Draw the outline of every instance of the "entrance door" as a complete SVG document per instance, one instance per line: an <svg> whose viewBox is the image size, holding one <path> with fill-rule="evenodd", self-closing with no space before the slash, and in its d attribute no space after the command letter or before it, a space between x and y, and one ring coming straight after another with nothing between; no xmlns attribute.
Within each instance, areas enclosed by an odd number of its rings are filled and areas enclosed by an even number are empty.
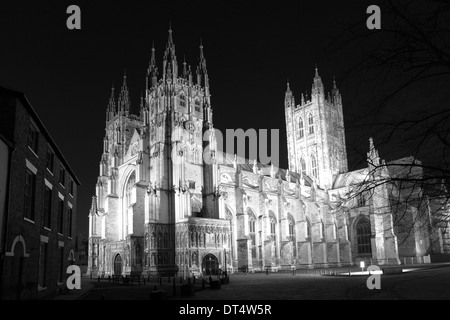
<svg viewBox="0 0 450 320"><path fill-rule="evenodd" d="M218 260L216 256L212 254L208 254L203 258L202 263L202 268L205 276L206 275L217 275L218 273Z"/></svg>
<svg viewBox="0 0 450 320"><path fill-rule="evenodd" d="M122 275L122 259L120 255L121 254L117 254L114 260L114 275Z"/></svg>

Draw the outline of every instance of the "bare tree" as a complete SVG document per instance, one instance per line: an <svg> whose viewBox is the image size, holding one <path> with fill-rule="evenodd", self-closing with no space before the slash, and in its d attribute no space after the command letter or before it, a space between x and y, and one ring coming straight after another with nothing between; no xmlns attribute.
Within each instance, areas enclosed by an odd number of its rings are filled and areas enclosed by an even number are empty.
<svg viewBox="0 0 450 320"><path fill-rule="evenodd" d="M347 78L364 76L373 85L370 89L373 94L366 99L367 111L360 119L361 126L369 126L378 134L377 147L390 146L394 155L400 150L412 156L387 162L380 160L375 147L371 145L368 155L360 153L360 159L367 161L368 167L366 177L352 187L345 201L340 204L344 207L359 206L358 200L362 197L385 212L394 213L392 226L397 237L404 243L413 240L412 233L420 234L423 239L430 239L429 254L436 250L433 241L442 241L442 237L450 239L449 233L450 213L449 206L450 164L450 0L385 0L380 3L382 25L380 30L368 30L365 19L345 28L332 45L334 51L338 49L358 48L359 57L351 67ZM364 81L359 81L362 87L368 84ZM354 91L368 92L367 88ZM401 103L411 104L406 106Z"/></svg>

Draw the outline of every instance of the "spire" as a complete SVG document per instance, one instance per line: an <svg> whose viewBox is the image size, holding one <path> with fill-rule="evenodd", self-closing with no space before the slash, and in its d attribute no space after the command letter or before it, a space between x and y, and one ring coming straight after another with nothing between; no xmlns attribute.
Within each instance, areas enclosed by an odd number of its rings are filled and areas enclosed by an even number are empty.
<svg viewBox="0 0 450 320"><path fill-rule="evenodd" d="M169 22L168 38L168 47L173 46L174 43L173 42L172 33L171 22Z"/></svg>
<svg viewBox="0 0 450 320"><path fill-rule="evenodd" d="M374 145L373 139L371 136L369 139L369 151L367 154L367 158L368 164L370 169L373 169L381 164L378 152Z"/></svg>
<svg viewBox="0 0 450 320"><path fill-rule="evenodd" d="M318 70L317 64L316 63L315 70L315 74L312 89L312 93L322 94L324 90L323 89L323 84L320 76Z"/></svg>
<svg viewBox="0 0 450 320"><path fill-rule="evenodd" d="M153 70L155 67L155 51L154 42L152 42L151 56L150 63L150 71L154 71Z"/></svg>
<svg viewBox="0 0 450 320"><path fill-rule="evenodd" d="M110 121L114 116L116 112L115 98L114 95L114 82L113 82L111 90L111 96L110 96L107 108L106 115L106 121Z"/></svg>
<svg viewBox="0 0 450 320"><path fill-rule="evenodd" d="M337 87L335 78L333 75L333 82L332 97L332 102L335 103L339 103L340 99L340 95L339 90Z"/></svg>
<svg viewBox="0 0 450 320"><path fill-rule="evenodd" d="M176 59L175 50L175 45L173 41L173 40L171 24L170 22L168 33L169 33L168 38L168 40L166 48L164 55L163 68L163 76L167 77L168 79L172 78L172 73L173 75L173 80L177 77L178 73L177 63ZM171 71L170 76L170 77L165 74L168 72L167 64L172 65L170 71Z"/></svg>
<svg viewBox="0 0 450 320"><path fill-rule="evenodd" d="M130 108L130 100L129 93L127 85L127 81L126 70L124 70L123 82L119 96L118 101L118 106L119 112L124 112L126 116L127 115L128 115Z"/></svg>
<svg viewBox="0 0 450 320"><path fill-rule="evenodd" d="M207 73L206 68L206 59L204 57L203 48L202 39L200 39L200 47L199 45L200 51L200 67L201 67L203 72L206 73Z"/></svg>
<svg viewBox="0 0 450 320"><path fill-rule="evenodd" d="M197 69L198 77L198 84L202 84L201 80L203 80L203 85L204 83L205 88L209 88L209 79L206 66L206 60L204 56L203 48L202 39L200 39L200 47L199 45L200 51L200 55L199 64Z"/></svg>
<svg viewBox="0 0 450 320"><path fill-rule="evenodd" d="M183 78L187 79L185 78L187 78L187 73L186 60L184 55L183 66L183 75L182 73Z"/></svg>
<svg viewBox="0 0 450 320"><path fill-rule="evenodd" d="M295 102L293 94L290 88L289 79L287 82L287 87L285 95L285 105L286 109L288 107L295 106Z"/></svg>
<svg viewBox="0 0 450 320"><path fill-rule="evenodd" d="M168 39L166 47L165 57L166 59L169 54L171 55L170 60L176 59L175 58L175 45L173 41L173 34L171 26L171 22L169 25L168 35Z"/></svg>
<svg viewBox="0 0 450 320"><path fill-rule="evenodd" d="M155 51L154 42L152 42L151 56L147 73L146 83L146 87L148 90L149 86L149 82L152 85L150 86L155 87L157 83L157 70L155 56Z"/></svg>
<svg viewBox="0 0 450 320"><path fill-rule="evenodd" d="M90 215L96 215L98 213L97 204L97 197L94 195L92 198L91 206L90 211Z"/></svg>

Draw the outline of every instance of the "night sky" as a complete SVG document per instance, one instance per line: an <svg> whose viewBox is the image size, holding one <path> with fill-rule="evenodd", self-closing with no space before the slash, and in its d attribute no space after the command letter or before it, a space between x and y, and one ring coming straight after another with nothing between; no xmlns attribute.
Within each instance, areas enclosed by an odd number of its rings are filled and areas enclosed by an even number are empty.
<svg viewBox="0 0 450 320"><path fill-rule="evenodd" d="M194 71L198 63L200 38L202 37L210 80L215 127L221 130L231 128L280 129L280 165L287 168L284 111L284 97L287 79L299 104L301 92L310 92L316 63L326 89L330 92L334 75L343 98L349 170L365 167L364 158L369 146L368 139L370 135L377 135L374 128L364 125L372 119L402 114L405 110L404 104L392 105L385 114L367 116L372 101L370 97L376 90L367 83L376 76L349 72L361 51L356 44L351 44L340 50L330 47L347 25L367 20L366 8L377 1L302 1L288 2L240 1L192 1L163 3L156 1L129 1L118 3L93 1L36 1L31 4L18 1L0 4L0 84L24 92L81 182L78 195L78 231L87 235L88 213L98 173L105 127L105 113L112 83L119 89L125 68L134 113L138 112L140 94L145 88L145 76L150 57L151 45L155 43L157 62L160 70L170 22L172 27L177 57L181 66L184 56ZM81 30L67 30L66 25L66 7L76 3L81 9ZM380 156L388 160L410 154L396 154L397 149L380 146ZM419 107L411 104L407 108Z"/></svg>

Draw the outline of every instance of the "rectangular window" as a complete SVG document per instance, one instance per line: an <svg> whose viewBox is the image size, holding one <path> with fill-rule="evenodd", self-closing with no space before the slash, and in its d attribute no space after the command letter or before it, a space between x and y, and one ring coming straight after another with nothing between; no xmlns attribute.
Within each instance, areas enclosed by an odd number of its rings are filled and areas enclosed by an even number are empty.
<svg viewBox="0 0 450 320"><path fill-rule="evenodd" d="M47 279L47 264L48 244L44 242L40 242L40 248L39 269L39 286L43 288L46 287Z"/></svg>
<svg viewBox="0 0 450 320"><path fill-rule="evenodd" d="M189 181L189 189L195 189L195 181Z"/></svg>
<svg viewBox="0 0 450 320"><path fill-rule="evenodd" d="M59 173L59 183L63 186L65 186L65 170L61 165Z"/></svg>
<svg viewBox="0 0 450 320"><path fill-rule="evenodd" d="M31 170L27 168L26 172L25 187L25 192L24 217L33 221L34 221L35 203L36 180L36 176Z"/></svg>
<svg viewBox="0 0 450 320"><path fill-rule="evenodd" d="M69 192L73 197L74 193L74 189L73 191L74 187L74 183L72 179L69 179Z"/></svg>
<svg viewBox="0 0 450 320"><path fill-rule="evenodd" d="M195 106L195 110L196 112L200 112L201 111L199 106Z"/></svg>
<svg viewBox="0 0 450 320"><path fill-rule="evenodd" d="M49 171L53 173L54 159L54 154L50 148L47 149L46 167Z"/></svg>
<svg viewBox="0 0 450 320"><path fill-rule="evenodd" d="M72 225L73 221L72 223L73 215L73 210L70 206L68 209L68 229L69 227L68 232L68 236L71 237L72 237Z"/></svg>
<svg viewBox="0 0 450 320"><path fill-rule="evenodd" d="M64 222L63 218L64 210L64 202L62 199L58 199L58 233L63 234L63 228Z"/></svg>
<svg viewBox="0 0 450 320"><path fill-rule="evenodd" d="M28 141L28 145L31 150L37 155L38 153L38 132L36 128L32 125L30 125L29 130Z"/></svg>
<svg viewBox="0 0 450 320"><path fill-rule="evenodd" d="M52 190L47 186L45 186L44 195L44 227L51 228L52 208Z"/></svg>
<svg viewBox="0 0 450 320"><path fill-rule="evenodd" d="M59 259L58 264L59 266L58 271L58 282L62 283L63 282L64 270L64 247L60 246L59 249Z"/></svg>

